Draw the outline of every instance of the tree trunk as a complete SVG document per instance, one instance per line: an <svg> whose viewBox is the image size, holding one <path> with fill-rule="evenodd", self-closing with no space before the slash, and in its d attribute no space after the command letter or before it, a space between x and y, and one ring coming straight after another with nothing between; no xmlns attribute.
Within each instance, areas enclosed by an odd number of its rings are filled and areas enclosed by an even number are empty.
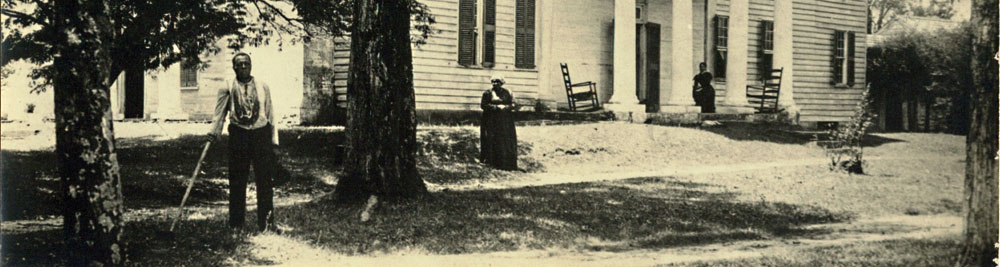
<svg viewBox="0 0 1001 267"><path fill-rule="evenodd" d="M338 183L335 191L338 200L351 202L361 200L373 195L390 198L409 198L425 194L427 189L416 168L416 123L411 50L410 43L410 15L407 0L359 0L354 3L354 21L351 32L351 60L348 90L347 154L344 161L345 175Z"/></svg>
<svg viewBox="0 0 1001 267"><path fill-rule="evenodd" d="M917 105L921 102L918 97L912 95L909 96L906 104L907 120L907 132L920 132L920 129L918 125L918 112Z"/></svg>
<svg viewBox="0 0 1001 267"><path fill-rule="evenodd" d="M58 54L52 63L59 71L53 79L56 123L56 150L62 182L64 227L70 266L97 265L124 265L123 223L122 218L123 202L119 169L115 153L110 107L109 87L113 80L110 46L115 30L107 16L109 9L104 1L54 1L55 13L63 16L53 22L61 34L65 34L64 40L56 46Z"/></svg>
<svg viewBox="0 0 1001 267"><path fill-rule="evenodd" d="M926 132L930 132L932 131L931 120L931 116L933 101L934 98L929 96L925 96L924 99L924 120L923 131Z"/></svg>
<svg viewBox="0 0 1001 267"><path fill-rule="evenodd" d="M998 124L998 62L995 57L999 43L998 38L998 0L981 0L975 1L972 21L976 28L973 40L973 57L972 67L975 85L971 103L973 107L970 127L967 142L966 179L965 177L968 211L964 230L965 246L957 266L994 266L993 260L998 254L998 250L994 245L998 240L999 205L998 200Z"/></svg>

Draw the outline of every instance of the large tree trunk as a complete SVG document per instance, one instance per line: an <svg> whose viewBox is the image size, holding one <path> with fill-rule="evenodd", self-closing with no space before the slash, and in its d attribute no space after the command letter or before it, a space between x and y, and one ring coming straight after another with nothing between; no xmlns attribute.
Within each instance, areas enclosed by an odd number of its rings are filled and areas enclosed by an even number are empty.
<svg viewBox="0 0 1001 267"><path fill-rule="evenodd" d="M344 161L345 175L338 183L335 192L340 201L356 201L372 196L395 198L408 198L425 194L427 189L416 168L416 123L411 50L410 43L410 16L407 0L357 0L354 7L354 21L351 32L351 60L348 89L347 155Z"/></svg>
<svg viewBox="0 0 1001 267"><path fill-rule="evenodd" d="M118 163L116 158L110 108L109 88L113 78L111 57L109 49L115 30L106 16L110 10L104 1L62 0L53 2L57 13L62 17L54 22L60 33L65 34L65 40L56 46L58 54L53 63L58 72L53 79L56 123L56 149L62 181L64 226L70 266L94 265L121 265L125 263L122 225L123 201Z"/></svg>
<svg viewBox="0 0 1001 267"><path fill-rule="evenodd" d="M994 245L998 240L999 205L998 200L998 158L998 92L998 62L995 57L999 43L998 38L998 0L981 0L975 1L972 21L976 28L973 40L973 59L972 66L975 87L971 103L973 103L971 124L967 138L966 189L968 209L964 234L965 244L958 266L994 266L992 261L998 254L998 250Z"/></svg>

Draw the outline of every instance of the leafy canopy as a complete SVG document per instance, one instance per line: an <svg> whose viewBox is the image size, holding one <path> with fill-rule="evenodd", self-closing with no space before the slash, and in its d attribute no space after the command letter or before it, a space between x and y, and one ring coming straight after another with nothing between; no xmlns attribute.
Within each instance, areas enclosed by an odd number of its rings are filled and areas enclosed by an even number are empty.
<svg viewBox="0 0 1001 267"><path fill-rule="evenodd" d="M248 45L254 46L276 44L280 47L284 44L307 41L316 36L343 36L349 31L352 0L176 0L170 1L148 0L101 0L110 7L110 19L118 31L113 33L112 42L108 44L112 53L113 68L112 73L116 74L128 67L142 67L146 69L164 68L183 60L187 63L200 63L198 55L204 52L217 53L223 49L217 45L219 40L226 40L229 47L238 48ZM58 0L2 0L3 32L1 66L17 60L26 60L42 66L31 73L33 79L49 80L55 73L50 63L57 54L56 45L66 36L59 32L53 6ZM411 0L410 9L416 31L411 40L419 46L431 35L434 18L430 16L427 6Z"/></svg>

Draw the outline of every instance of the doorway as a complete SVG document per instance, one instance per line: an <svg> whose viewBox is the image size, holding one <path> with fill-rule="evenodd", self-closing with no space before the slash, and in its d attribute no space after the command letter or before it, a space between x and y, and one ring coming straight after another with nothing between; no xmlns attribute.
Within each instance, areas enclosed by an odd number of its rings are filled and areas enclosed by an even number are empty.
<svg viewBox="0 0 1001 267"><path fill-rule="evenodd" d="M144 118L144 71L140 68L133 67L125 71L124 110L124 118L129 119L140 119Z"/></svg>
<svg viewBox="0 0 1001 267"><path fill-rule="evenodd" d="M646 105L646 112L659 112L660 98L659 94L660 90L660 64L660 25L655 23L645 22L636 24L637 32L637 37L636 73L637 81L636 86L637 96L641 103Z"/></svg>

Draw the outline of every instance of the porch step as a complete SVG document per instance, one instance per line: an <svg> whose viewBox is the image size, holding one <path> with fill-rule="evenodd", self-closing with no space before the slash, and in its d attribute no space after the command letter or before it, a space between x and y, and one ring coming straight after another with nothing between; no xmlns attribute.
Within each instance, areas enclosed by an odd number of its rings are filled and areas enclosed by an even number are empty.
<svg viewBox="0 0 1001 267"><path fill-rule="evenodd" d="M653 124L674 126L695 125L701 125L705 122L722 123L738 122L745 123L768 123L793 124L780 114L743 114L721 113L676 114L664 113L649 113L647 123Z"/></svg>
<svg viewBox="0 0 1001 267"><path fill-rule="evenodd" d="M713 113L700 113L699 116L700 121L733 121L756 122L778 122L780 119L780 114L735 114Z"/></svg>

